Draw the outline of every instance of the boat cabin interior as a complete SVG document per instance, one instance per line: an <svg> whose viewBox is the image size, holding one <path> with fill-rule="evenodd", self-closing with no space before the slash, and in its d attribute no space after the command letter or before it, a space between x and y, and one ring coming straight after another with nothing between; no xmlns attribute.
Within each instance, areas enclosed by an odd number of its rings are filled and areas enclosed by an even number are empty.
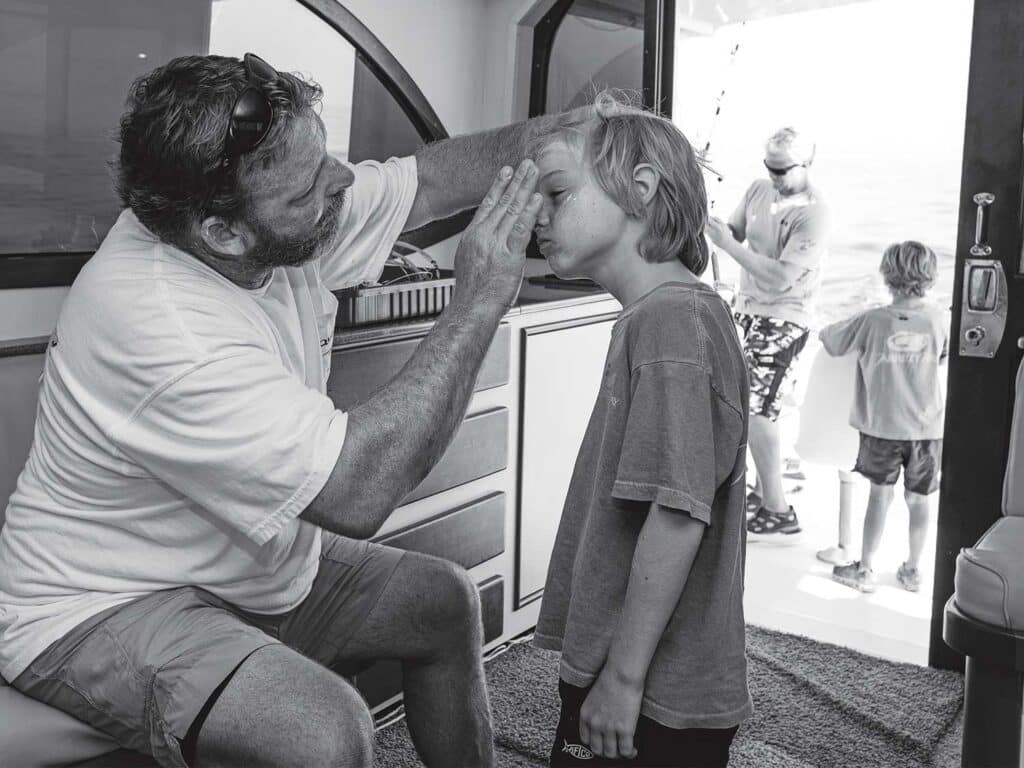
<svg viewBox="0 0 1024 768"><path fill-rule="evenodd" d="M119 215L109 167L127 89L135 78L178 55L257 53L280 70L302 72L321 84L328 153L349 164L407 156L424 144L588 105L603 88L615 88L679 125L703 159L711 214L726 217L761 168L763 141L789 119L818 126L817 178L840 222L824 268L823 316L832 322L871 303L882 247L912 237L929 243L939 255L938 299L950 310L941 482L933 504L920 592L908 593L889 575L872 596L835 583L813 552L835 542L838 469L787 454L785 484L805 524L801 539L783 545L747 542L745 608L748 626L781 644L796 636L846 654L854 677L882 659L925 681L938 674L954 694L931 738L893 762L867 750L856 766L1024 767L1024 299L1024 3L997 0L412 0L0 0L0 359L0 520L32 446L39 384L56 319L70 286ZM479 590L486 663L508 663L536 626L562 504L598 387L620 303L595 282L557 279L533 242L518 299L502 319L477 377L467 413L443 457L373 537L376 542L446 558L466 569ZM401 371L452 297L455 251L472 210L402 233L379 281L340 292L327 393L342 411L367 398ZM22 694L0 677L0 766L148 767L157 764L82 722ZM732 765L852 766L857 745L786 749L785 725L762 739L763 723L739 731ZM389 752L402 714L402 673L398 662L382 661L351 676L378 722L378 765L408 765ZM898 501L889 524L893 554L905 546L906 512ZM732 291L739 271L724 255L714 265L715 288ZM547 765L545 761L508 745L499 752L499 765ZM796 388L783 429L796 433L802 389ZM867 492L854 489L858 516Z"/></svg>

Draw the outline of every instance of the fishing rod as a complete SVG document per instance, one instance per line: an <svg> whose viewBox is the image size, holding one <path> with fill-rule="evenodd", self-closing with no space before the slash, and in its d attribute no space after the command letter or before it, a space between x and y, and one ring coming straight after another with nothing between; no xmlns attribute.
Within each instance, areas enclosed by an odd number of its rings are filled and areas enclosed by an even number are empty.
<svg viewBox="0 0 1024 768"><path fill-rule="evenodd" d="M718 182L723 181L724 177L710 165L709 158L713 133L722 109L722 104L727 91L727 87L737 54L742 44L737 40L730 52L725 74L723 76L723 86L716 99L715 108L708 130L707 138L704 147L698 154L702 166L716 177ZM720 266L717 252L713 247L710 252L714 285L717 290L721 282ZM741 37L747 21L742 21L737 35ZM713 198L709 204L709 210L714 209L715 201Z"/></svg>

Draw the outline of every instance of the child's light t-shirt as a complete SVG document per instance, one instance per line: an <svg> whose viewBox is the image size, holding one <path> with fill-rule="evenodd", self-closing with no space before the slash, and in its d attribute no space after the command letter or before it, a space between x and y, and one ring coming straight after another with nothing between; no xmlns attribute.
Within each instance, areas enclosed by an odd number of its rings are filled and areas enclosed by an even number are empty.
<svg viewBox="0 0 1024 768"><path fill-rule="evenodd" d="M614 327L599 393L574 469L552 555L535 637L537 646L562 651L561 678L581 688L592 685L605 662L623 606L638 538L652 501L703 522L706 529L680 599L658 645L648 671L641 713L670 728L727 728L738 724L753 712L748 688L742 599L746 534L744 507L748 388L745 364L729 308L715 292L702 284L666 283L625 308Z"/></svg>
<svg viewBox="0 0 1024 768"><path fill-rule="evenodd" d="M241 608L265 615L289 610L306 598L318 569L321 530L299 517L330 477L345 440L347 419L326 394L337 303L330 290L377 278L408 217L418 186L414 157L354 165L355 180L346 197L336 240L316 259L300 266L276 268L263 288L246 291L189 254L160 241L127 209L77 278L64 303L47 353L32 449L8 508L0 540L0 674L12 681L44 649L93 614L159 590L194 584Z"/></svg>
<svg viewBox="0 0 1024 768"><path fill-rule="evenodd" d="M944 406L939 377L939 363L948 345L948 315L940 308L929 303L914 307L885 306L872 309L831 325L822 330L821 337L826 350L834 356L855 352L859 354L854 402L850 414L849 424L866 435L893 440L930 440L942 438Z"/></svg>

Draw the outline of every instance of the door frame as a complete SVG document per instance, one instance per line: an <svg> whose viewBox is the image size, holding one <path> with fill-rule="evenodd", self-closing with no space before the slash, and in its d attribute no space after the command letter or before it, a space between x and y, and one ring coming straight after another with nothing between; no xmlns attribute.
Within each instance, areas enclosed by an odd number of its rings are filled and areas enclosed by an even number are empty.
<svg viewBox="0 0 1024 768"><path fill-rule="evenodd" d="M951 331L941 484L939 498L929 655L929 666L963 670L964 659L942 641L944 606L953 593L956 556L961 548L972 546L1001 515L1003 478L1007 459L1016 370L1022 355L1017 340L1024 335L1024 277L1020 273L1022 217L1022 128L1024 124L1024 3L1001 0L975 0L964 140ZM990 209L987 243L993 248L991 258L1001 261L1006 274L1009 302L1005 332L994 358L962 357L960 325L965 262L974 243L977 207L972 198L978 192L992 192L996 198Z"/></svg>

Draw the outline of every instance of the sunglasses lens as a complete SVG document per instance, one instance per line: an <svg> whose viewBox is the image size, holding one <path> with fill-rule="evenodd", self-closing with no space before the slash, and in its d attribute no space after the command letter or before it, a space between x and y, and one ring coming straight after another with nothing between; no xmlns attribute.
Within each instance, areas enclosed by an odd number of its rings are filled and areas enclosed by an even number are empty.
<svg viewBox="0 0 1024 768"><path fill-rule="evenodd" d="M782 168L776 168L769 165L766 159L763 163L770 175L777 176L783 176L793 169L799 166L799 164L795 164Z"/></svg>
<svg viewBox="0 0 1024 768"><path fill-rule="evenodd" d="M230 156L239 156L255 148L267 135L271 127L272 115L270 104L261 92L254 88L247 88L239 98L232 114L227 151Z"/></svg>

